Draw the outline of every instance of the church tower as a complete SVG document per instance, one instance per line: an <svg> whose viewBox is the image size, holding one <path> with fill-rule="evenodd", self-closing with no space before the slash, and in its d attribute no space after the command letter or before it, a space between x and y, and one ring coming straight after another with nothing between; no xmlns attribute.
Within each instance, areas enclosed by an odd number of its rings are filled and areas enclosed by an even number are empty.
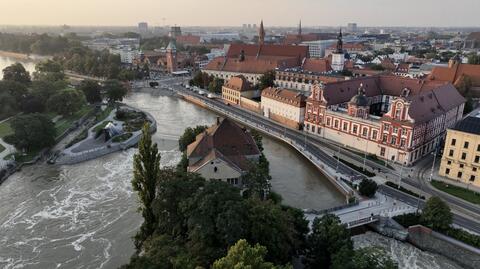
<svg viewBox="0 0 480 269"><path fill-rule="evenodd" d="M259 39L258 44L260 45L264 45L265 37L265 33L263 24L263 20L262 20L260 25L259 32Z"/></svg>
<svg viewBox="0 0 480 269"><path fill-rule="evenodd" d="M301 39L302 35L302 24L300 19L298 29L298 35Z"/></svg>
<svg viewBox="0 0 480 269"><path fill-rule="evenodd" d="M345 53L343 49L343 38L342 31L341 28L338 36L337 39L337 44L335 52L332 55L332 62L331 66L334 71L342 71L344 70L345 58Z"/></svg>
<svg viewBox="0 0 480 269"><path fill-rule="evenodd" d="M167 72L171 73L177 71L177 57L176 44L175 39L172 39L169 43L166 49L167 70Z"/></svg>

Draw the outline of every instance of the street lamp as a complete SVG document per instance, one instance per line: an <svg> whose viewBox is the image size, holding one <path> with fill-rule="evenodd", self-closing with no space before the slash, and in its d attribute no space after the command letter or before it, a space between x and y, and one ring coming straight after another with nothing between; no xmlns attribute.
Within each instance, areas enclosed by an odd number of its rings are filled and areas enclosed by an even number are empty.
<svg viewBox="0 0 480 269"><path fill-rule="evenodd" d="M432 165L430 174L429 178L429 182L431 182L433 177L434 170L436 159L437 147L436 149L435 147L434 152L431 153L435 156L434 157Z"/></svg>

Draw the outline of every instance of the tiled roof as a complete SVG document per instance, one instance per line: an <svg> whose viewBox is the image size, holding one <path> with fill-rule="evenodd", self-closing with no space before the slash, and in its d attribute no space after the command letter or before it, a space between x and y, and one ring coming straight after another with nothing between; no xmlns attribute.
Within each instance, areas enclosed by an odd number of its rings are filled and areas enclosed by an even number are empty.
<svg viewBox="0 0 480 269"><path fill-rule="evenodd" d="M449 83L414 79L392 76L378 76L366 77L343 81L325 84L323 95L329 105L336 105L348 102L356 94L361 83L367 97L372 97L381 95L400 96L405 88L411 90L407 98L411 101L410 114L411 118L418 122L422 122L430 119L441 113L448 111L458 106L466 101L458 92L453 85Z"/></svg>
<svg viewBox="0 0 480 269"><path fill-rule="evenodd" d="M305 107L306 103L306 97L301 93L294 91L283 89L269 87L269 88L264 89L262 92L262 99L265 98L273 99L280 102L293 106L300 107Z"/></svg>
<svg viewBox="0 0 480 269"><path fill-rule="evenodd" d="M480 135L480 117L468 117L463 120L457 123L455 127L451 129L467 133L478 135Z"/></svg>
<svg viewBox="0 0 480 269"><path fill-rule="evenodd" d="M470 78L472 82L472 86L476 87L480 86L480 65L464 64L456 64L451 67L434 67L431 73L428 78L432 80L447 81L451 83L455 84L459 83L462 77L466 76Z"/></svg>
<svg viewBox="0 0 480 269"><path fill-rule="evenodd" d="M328 59L320 59L307 58L304 62L302 68L305 71L309 72L322 73L327 72L332 70L330 63Z"/></svg>
<svg viewBox="0 0 480 269"><path fill-rule="evenodd" d="M293 67L298 66L298 62L296 58L280 57L256 57L246 56L243 61L237 58L231 58L219 57L215 58L206 65L205 70L220 71L232 72L241 73L262 74L268 71L274 70L281 67Z"/></svg>
<svg viewBox="0 0 480 269"><path fill-rule="evenodd" d="M221 154L222 158L226 158L230 162L234 163L238 167L245 170L247 169L248 162L245 156L259 155L260 152L252 136L232 121L227 118L225 118L218 124L213 125L204 132L198 135L195 141L187 147L187 154L188 158L194 158L199 157L201 158L194 166L201 162L203 163L205 158L211 154L212 154L212 149Z"/></svg>
<svg viewBox="0 0 480 269"><path fill-rule="evenodd" d="M312 41L321 40L336 39L337 35L336 33L309 33L307 34L303 34L299 36L298 34L288 34L285 36L284 43L287 44L299 44L297 43Z"/></svg>
<svg viewBox="0 0 480 269"><path fill-rule="evenodd" d="M308 46L279 45L273 45L267 44L263 45L243 44L231 44L229 49L226 55L227 58L238 58L243 50L246 56L251 56L256 57L265 56L288 57L294 57L301 61L308 56Z"/></svg>
<svg viewBox="0 0 480 269"><path fill-rule="evenodd" d="M250 82L243 76L239 75L241 76L236 76L229 79L227 83L226 82L225 87L236 91L241 91L239 92L245 91L252 90L252 86Z"/></svg>

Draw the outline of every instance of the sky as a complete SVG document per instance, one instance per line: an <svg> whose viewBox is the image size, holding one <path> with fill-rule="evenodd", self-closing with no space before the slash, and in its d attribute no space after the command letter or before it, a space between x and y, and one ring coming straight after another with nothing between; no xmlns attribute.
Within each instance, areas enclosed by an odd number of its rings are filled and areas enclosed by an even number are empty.
<svg viewBox="0 0 480 269"><path fill-rule="evenodd" d="M156 26L167 25L194 26L240 26L245 23L258 24L262 18L266 26L295 26L301 18L303 26L338 26L345 25L350 22L356 22L360 26L480 26L480 20L478 16L480 9L480 0L0 0L0 25L74 25L131 26L143 21Z"/></svg>

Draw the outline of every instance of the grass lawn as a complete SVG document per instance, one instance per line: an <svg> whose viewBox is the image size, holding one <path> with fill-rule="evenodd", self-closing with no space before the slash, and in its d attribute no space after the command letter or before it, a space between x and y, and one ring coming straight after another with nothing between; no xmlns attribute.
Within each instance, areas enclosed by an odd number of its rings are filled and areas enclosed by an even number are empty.
<svg viewBox="0 0 480 269"><path fill-rule="evenodd" d="M0 138L2 138L9 135L13 134L13 131L10 126L10 121L6 121L0 124Z"/></svg>
<svg viewBox="0 0 480 269"><path fill-rule="evenodd" d="M85 115L93 110L93 107L86 105L77 112L71 116L67 117L64 117L60 118L56 123L55 121L55 126L56 132L58 136L62 134L69 128L73 125L73 123ZM49 114L49 117L54 118L58 115L55 114Z"/></svg>
<svg viewBox="0 0 480 269"><path fill-rule="evenodd" d="M432 180L431 184L437 189L467 201L476 204L480 204L480 193L450 184L444 182Z"/></svg>

